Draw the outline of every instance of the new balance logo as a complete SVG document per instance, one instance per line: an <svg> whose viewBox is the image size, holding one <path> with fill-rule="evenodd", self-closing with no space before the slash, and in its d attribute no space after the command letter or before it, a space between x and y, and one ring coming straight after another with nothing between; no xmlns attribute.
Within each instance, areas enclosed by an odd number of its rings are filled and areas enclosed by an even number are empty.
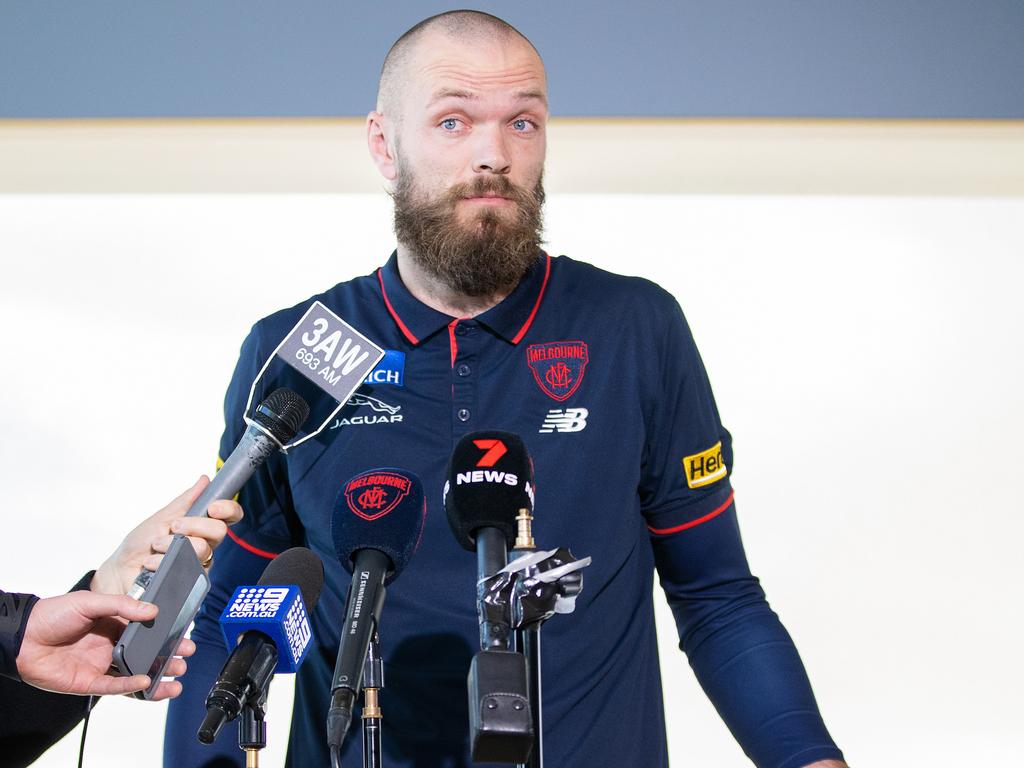
<svg viewBox="0 0 1024 768"><path fill-rule="evenodd" d="M588 408L568 408L566 409L550 409L538 433L567 432L580 432L587 426Z"/></svg>

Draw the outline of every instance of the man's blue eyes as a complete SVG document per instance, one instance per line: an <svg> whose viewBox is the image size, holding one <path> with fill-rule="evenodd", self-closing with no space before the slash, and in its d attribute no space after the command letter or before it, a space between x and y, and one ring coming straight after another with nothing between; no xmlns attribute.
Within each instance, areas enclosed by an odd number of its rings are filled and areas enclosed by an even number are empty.
<svg viewBox="0 0 1024 768"><path fill-rule="evenodd" d="M453 118L449 118L441 121L441 126L447 131L453 131L458 128L460 120ZM530 121L523 119L518 119L511 124L516 131L527 131L531 125Z"/></svg>

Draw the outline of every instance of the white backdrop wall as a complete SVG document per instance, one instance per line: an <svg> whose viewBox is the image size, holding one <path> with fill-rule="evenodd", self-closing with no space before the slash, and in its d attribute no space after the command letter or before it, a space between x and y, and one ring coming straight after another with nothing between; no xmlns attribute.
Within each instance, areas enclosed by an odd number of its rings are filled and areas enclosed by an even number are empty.
<svg viewBox="0 0 1024 768"><path fill-rule="evenodd" d="M1022 402L1024 199L553 195L548 205L548 248L616 271L654 278L680 298L701 348L723 418L736 440L734 482L749 559L802 652L828 725L854 766L955 768L1019 761L1021 589L1022 505L1017 495L1024 417ZM0 335L0 373L4 532L0 584L6 589L58 594L103 559L128 529L212 468L221 422L221 400L240 342L256 318L382 264L391 244L389 201L383 195L27 196L0 196ZM720 768L749 765L702 694L678 649L670 613L659 595L659 629L673 765ZM165 706L120 699L102 702L90 728L85 765L159 764ZM275 681L265 766L283 764L291 683ZM77 753L78 730L41 759L41 766L72 766Z"/></svg>

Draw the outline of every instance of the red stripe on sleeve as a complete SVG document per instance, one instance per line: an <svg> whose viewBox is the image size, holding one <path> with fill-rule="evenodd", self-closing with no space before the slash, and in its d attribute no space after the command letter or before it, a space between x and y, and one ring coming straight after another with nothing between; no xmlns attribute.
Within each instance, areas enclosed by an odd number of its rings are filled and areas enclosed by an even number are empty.
<svg viewBox="0 0 1024 768"><path fill-rule="evenodd" d="M655 534L662 535L672 534L694 527L710 520L721 514L733 503L735 493L733 490L724 503L709 513L701 517L678 526L664 529L658 529L648 526L649 531Z"/></svg>
<svg viewBox="0 0 1024 768"><path fill-rule="evenodd" d="M272 560L276 558L277 554L257 548L249 544L240 538L228 527L227 533L230 538L237 544L249 552L258 556Z"/></svg>
<svg viewBox="0 0 1024 768"><path fill-rule="evenodd" d="M377 273L381 288L382 294L386 307L405 337L413 344L418 344L419 340L415 337L400 318L387 297L382 275L382 271L379 267Z"/></svg>

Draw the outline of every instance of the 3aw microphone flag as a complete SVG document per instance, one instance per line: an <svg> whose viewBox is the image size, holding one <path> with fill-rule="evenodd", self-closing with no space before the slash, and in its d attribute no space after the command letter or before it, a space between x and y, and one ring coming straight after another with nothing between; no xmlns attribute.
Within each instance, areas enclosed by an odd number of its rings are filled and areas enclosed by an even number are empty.
<svg viewBox="0 0 1024 768"><path fill-rule="evenodd" d="M317 435L332 421L385 356L386 351L319 301L314 301L269 357L252 383L246 408L248 417L259 383L265 389L286 385L300 394L310 404L312 415L308 422L316 427L286 445L284 449L289 449Z"/></svg>

